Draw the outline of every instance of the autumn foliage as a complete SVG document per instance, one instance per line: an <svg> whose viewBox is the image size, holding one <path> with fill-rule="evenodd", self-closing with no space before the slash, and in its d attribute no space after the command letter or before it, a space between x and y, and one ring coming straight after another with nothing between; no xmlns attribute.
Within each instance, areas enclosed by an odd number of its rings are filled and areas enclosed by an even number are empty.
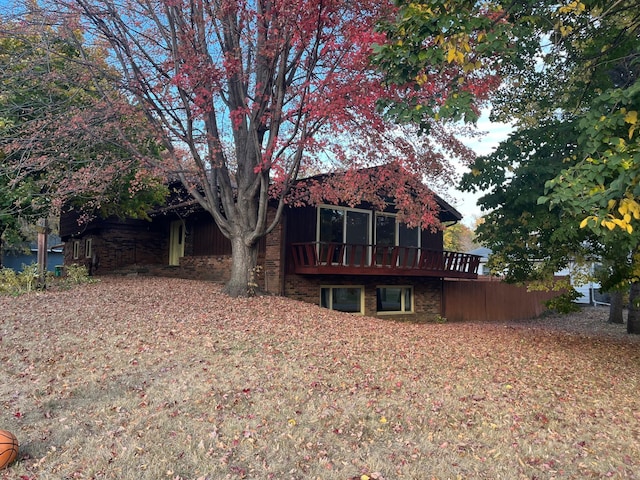
<svg viewBox="0 0 640 480"><path fill-rule="evenodd" d="M0 61L3 92L0 98L0 180L3 186L1 213L31 219L58 213L63 205L71 202L90 215L102 208L103 214L117 213L134 217L144 217L149 206L163 198L162 173L150 168L144 158L159 154L145 126L145 121L108 79L94 79L89 75L88 64L110 71L99 49L83 50L77 46L77 34L54 22L59 18L50 13L38 12L21 18L16 15L0 17ZM125 139L143 151L145 155L133 155L125 143ZM1 219L5 227L9 220Z"/></svg>

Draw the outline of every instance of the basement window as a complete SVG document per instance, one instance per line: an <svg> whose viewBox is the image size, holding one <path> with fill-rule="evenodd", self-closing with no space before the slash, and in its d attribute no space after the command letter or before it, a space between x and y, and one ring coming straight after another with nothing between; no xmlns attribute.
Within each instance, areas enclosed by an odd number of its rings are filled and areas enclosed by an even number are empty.
<svg viewBox="0 0 640 480"><path fill-rule="evenodd" d="M321 286L321 296L320 305L325 308L344 312L353 313L364 314L364 286Z"/></svg>
<svg viewBox="0 0 640 480"><path fill-rule="evenodd" d="M382 314L395 314L414 313L414 302L413 287L409 286L397 286L378 286L376 290L377 294L377 313Z"/></svg>

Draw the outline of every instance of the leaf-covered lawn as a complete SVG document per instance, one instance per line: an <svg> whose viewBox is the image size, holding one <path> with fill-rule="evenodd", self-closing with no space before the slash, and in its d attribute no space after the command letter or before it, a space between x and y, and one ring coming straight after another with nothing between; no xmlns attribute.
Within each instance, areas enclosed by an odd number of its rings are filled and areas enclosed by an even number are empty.
<svg viewBox="0 0 640 480"><path fill-rule="evenodd" d="M516 324L412 324L337 313L278 297L232 299L222 294L219 285L185 280L128 277L106 279L70 290L0 298L0 358L4 377L0 385L0 428L14 432L22 445L19 460L0 474L0 479L364 479L463 479L640 478L640 343L637 338L590 336Z"/></svg>

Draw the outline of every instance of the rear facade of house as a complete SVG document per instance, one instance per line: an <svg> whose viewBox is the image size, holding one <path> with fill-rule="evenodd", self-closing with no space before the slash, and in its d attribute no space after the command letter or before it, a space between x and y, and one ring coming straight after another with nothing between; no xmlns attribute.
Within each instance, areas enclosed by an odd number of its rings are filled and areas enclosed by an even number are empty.
<svg viewBox="0 0 640 480"><path fill-rule="evenodd" d="M262 240L259 246L259 266L254 276L260 288L266 292L316 304L331 309L367 315L420 321L431 320L443 313L443 278L476 278L479 257L463 253L443 251L443 232L409 227L399 221L392 207L381 212L364 205L358 208L330 205L287 208L277 228ZM142 220L100 219L79 226L76 213L70 212L61 217L61 236L65 244L65 265L84 264L93 275L117 274L149 274L225 282L228 278L231 261L231 245L218 228L210 215L197 207L184 205L160 210L151 215L151 221ZM440 199L440 220L446 224L461 220L460 214Z"/></svg>

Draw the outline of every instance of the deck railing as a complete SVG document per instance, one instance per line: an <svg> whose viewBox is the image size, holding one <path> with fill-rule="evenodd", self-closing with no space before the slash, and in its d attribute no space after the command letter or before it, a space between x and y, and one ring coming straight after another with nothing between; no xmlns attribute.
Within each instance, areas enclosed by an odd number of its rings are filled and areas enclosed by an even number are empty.
<svg viewBox="0 0 640 480"><path fill-rule="evenodd" d="M366 245L322 242L291 243L291 257L293 261L293 272L301 274L349 274L372 275L403 275L463 278L476 278L481 256L457 252L425 249L413 247Z"/></svg>

